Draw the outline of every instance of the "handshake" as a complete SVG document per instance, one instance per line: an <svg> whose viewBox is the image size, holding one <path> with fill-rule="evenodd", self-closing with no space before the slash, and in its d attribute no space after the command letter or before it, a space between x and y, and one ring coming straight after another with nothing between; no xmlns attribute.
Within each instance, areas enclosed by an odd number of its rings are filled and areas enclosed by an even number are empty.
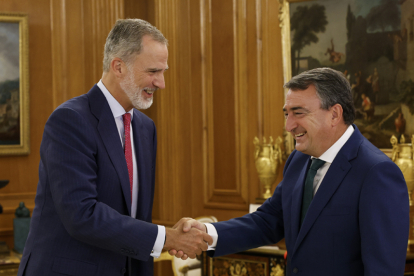
<svg viewBox="0 0 414 276"><path fill-rule="evenodd" d="M194 259L198 255L207 250L208 246L213 243L213 239L207 232L206 226L202 223L196 220L189 218L183 218L175 224L172 228L166 228L166 238L163 250L164 249L169 251L169 254L175 256L184 260L188 258Z"/></svg>

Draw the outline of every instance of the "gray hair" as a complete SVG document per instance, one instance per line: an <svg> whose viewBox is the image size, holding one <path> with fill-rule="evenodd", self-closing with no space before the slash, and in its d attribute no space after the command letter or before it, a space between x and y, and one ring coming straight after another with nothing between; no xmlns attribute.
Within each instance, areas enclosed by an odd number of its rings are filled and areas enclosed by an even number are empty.
<svg viewBox="0 0 414 276"><path fill-rule="evenodd" d="M318 96L321 102L321 109L328 110L336 104L341 104L343 111L343 118L346 125L350 125L354 122L355 116L355 109L351 92L351 88L349 82L346 78L343 73L330 68L324 67L326 68L318 68L306 71L294 77L284 85L284 87L293 90L306 90L311 85L315 86L317 96Z"/></svg>
<svg viewBox="0 0 414 276"><path fill-rule="evenodd" d="M127 65L127 66L131 64L136 56L142 51L142 38L146 35L150 35L152 39L168 46L168 41L158 29L146 21L139 19L118 19L110 32L106 40L104 51L103 68L104 73L109 71L111 61L116 57L121 58Z"/></svg>

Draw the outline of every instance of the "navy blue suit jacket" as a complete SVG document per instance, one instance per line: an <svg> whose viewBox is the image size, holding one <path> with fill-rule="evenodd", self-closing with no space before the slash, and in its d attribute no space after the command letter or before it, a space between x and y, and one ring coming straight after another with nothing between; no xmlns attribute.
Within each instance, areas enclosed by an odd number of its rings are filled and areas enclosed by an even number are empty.
<svg viewBox="0 0 414 276"><path fill-rule="evenodd" d="M354 125L355 131L340 151L331 165L311 203L303 223L300 228L300 216L304 181L311 157L297 151L291 152L284 169L284 177L275 190L274 194L255 212L240 218L214 224L218 232L218 243L215 251L209 251L210 255L218 256L241 251L251 248L275 243L285 238L288 255L288 275L330 276L334 275L353 276L403 275L407 248L409 223L409 207L407 187L400 169L385 155L362 136L358 129Z"/></svg>
<svg viewBox="0 0 414 276"><path fill-rule="evenodd" d="M46 123L40 150L39 180L30 230L21 262L18 275L35 276L61 275L86 276L104 276L123 275L127 262L127 258L131 258L132 264L129 269L133 275L153 275L153 259L150 255L158 232L157 226L151 223L154 188L156 149L156 130L153 121L142 113L134 109L132 125L137 161L139 183L137 219L130 218L131 202L131 194L127 167L118 131L107 100L96 84L88 93L70 100L58 107L52 114Z"/></svg>

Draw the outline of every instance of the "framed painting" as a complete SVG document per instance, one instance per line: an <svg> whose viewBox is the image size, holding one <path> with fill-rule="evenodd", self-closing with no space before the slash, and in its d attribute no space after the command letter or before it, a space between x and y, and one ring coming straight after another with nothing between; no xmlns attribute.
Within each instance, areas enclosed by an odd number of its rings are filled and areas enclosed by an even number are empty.
<svg viewBox="0 0 414 276"><path fill-rule="evenodd" d="M391 144L390 140L393 135L400 138L403 134L408 142L414 132L414 0L311 0L307 1L293 0L280 0L280 24L282 31L284 78L285 82L303 71L319 67L330 67L343 73L350 83L355 107L357 111L355 123L363 135L376 146L389 155L391 151ZM293 150L294 142L290 135L287 142L288 149Z"/></svg>
<svg viewBox="0 0 414 276"><path fill-rule="evenodd" d="M29 99L28 46L28 20L27 15L7 13L0 13L0 155L20 155L30 153L29 139L30 135L29 130Z"/></svg>

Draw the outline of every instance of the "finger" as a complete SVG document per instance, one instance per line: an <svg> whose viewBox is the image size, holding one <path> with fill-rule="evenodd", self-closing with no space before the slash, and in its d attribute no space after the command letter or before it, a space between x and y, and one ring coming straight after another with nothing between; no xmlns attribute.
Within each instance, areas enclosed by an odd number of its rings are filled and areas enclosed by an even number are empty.
<svg viewBox="0 0 414 276"><path fill-rule="evenodd" d="M203 234L203 240L207 243L209 244L207 245L212 245L213 241L213 238L209 235L206 233Z"/></svg>
<svg viewBox="0 0 414 276"><path fill-rule="evenodd" d="M187 220L187 221L183 223L183 232L187 232L191 230L192 226L192 220Z"/></svg>
<svg viewBox="0 0 414 276"><path fill-rule="evenodd" d="M200 245L200 249L203 251L207 251L208 247L207 243L206 243L203 241ZM200 253L196 254L199 255L200 255Z"/></svg>
<svg viewBox="0 0 414 276"><path fill-rule="evenodd" d="M204 250L202 250L199 248L198 248L195 253L194 259L195 257L196 259L197 255L201 255L203 251Z"/></svg>
<svg viewBox="0 0 414 276"><path fill-rule="evenodd" d="M176 255L175 256L175 257L180 258L182 258L184 254L184 252L180 250L181 251L178 251Z"/></svg>
<svg viewBox="0 0 414 276"><path fill-rule="evenodd" d="M167 252L172 256L175 256L177 253L177 251L173 249Z"/></svg>
<svg viewBox="0 0 414 276"><path fill-rule="evenodd" d="M182 260L186 260L188 257L187 253L186 255L185 253L181 258Z"/></svg>

